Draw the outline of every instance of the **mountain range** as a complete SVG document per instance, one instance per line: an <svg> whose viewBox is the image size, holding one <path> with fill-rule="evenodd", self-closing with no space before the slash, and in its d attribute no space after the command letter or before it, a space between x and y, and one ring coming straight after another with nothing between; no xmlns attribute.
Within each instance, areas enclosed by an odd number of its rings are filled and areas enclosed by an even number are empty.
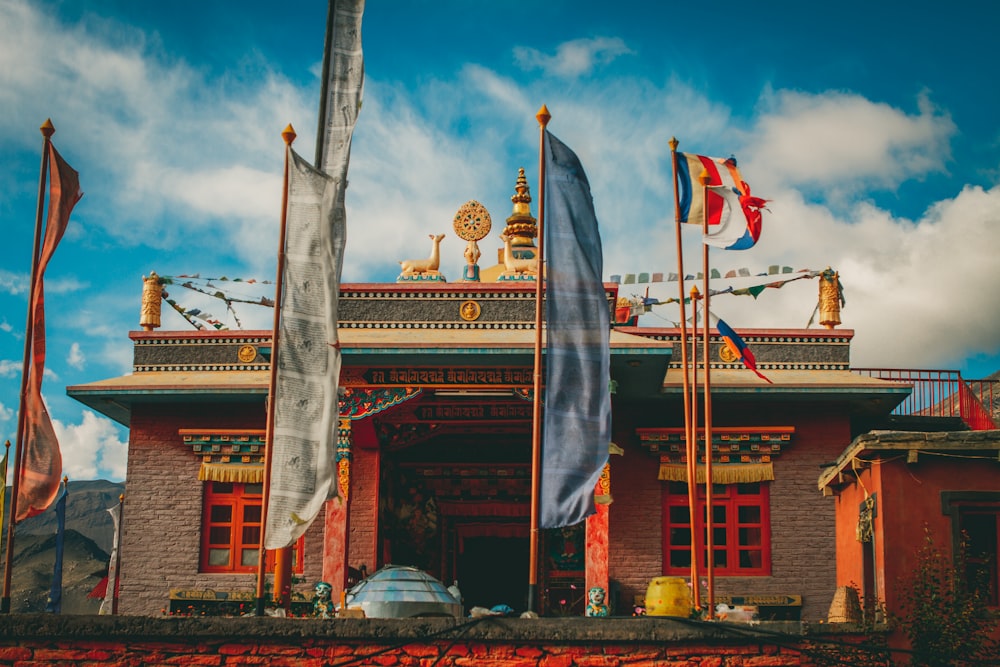
<svg viewBox="0 0 1000 667"><path fill-rule="evenodd" d="M98 614L100 599L87 597L106 575L114 538L114 524L108 509L117 505L125 484L101 480L88 481L69 481L67 491L63 562L63 592L61 610L63 614ZM12 560L11 613L33 613L45 611L54 572L57 522L54 505L42 513L25 520L15 527L14 551ZM7 526L3 527L3 548L0 552L0 564L4 561L6 554ZM11 488L4 489L4 507L9 509Z"/></svg>

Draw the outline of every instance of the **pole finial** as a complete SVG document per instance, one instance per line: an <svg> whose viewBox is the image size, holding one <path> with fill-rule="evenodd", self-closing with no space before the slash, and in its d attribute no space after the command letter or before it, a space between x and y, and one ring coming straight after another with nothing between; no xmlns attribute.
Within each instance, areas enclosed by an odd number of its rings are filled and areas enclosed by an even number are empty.
<svg viewBox="0 0 1000 667"><path fill-rule="evenodd" d="M670 147L671 151L676 151L679 144L679 141L675 138L677 137L671 137L671 138L668 143Z"/></svg>
<svg viewBox="0 0 1000 667"><path fill-rule="evenodd" d="M282 131L281 135L286 144L290 146L294 141L297 136L292 125L288 123L288 126Z"/></svg>
<svg viewBox="0 0 1000 667"><path fill-rule="evenodd" d="M47 118L45 122L40 126L40 130L42 134L45 138L49 138L55 133L55 129L53 123L52 125L51 119Z"/></svg>
<svg viewBox="0 0 1000 667"><path fill-rule="evenodd" d="M697 285L696 285L691 288L690 292L692 300L697 300L701 299L701 295Z"/></svg>
<svg viewBox="0 0 1000 667"><path fill-rule="evenodd" d="M544 128L548 123L551 118L551 115L547 108L547 107L544 103L536 114L536 118L541 126Z"/></svg>

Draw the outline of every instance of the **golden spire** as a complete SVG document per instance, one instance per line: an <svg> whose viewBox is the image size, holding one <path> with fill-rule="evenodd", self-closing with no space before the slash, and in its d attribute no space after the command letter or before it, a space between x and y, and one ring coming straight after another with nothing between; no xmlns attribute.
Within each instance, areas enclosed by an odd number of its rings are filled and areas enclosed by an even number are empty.
<svg viewBox="0 0 1000 667"><path fill-rule="evenodd" d="M520 167L515 187L515 194L510 197L513 204L512 215L506 219L507 224L504 231L504 235L511 236L513 247L526 246L534 249L533 239L537 236L536 218L531 214L530 204L532 200L525 175L525 169Z"/></svg>

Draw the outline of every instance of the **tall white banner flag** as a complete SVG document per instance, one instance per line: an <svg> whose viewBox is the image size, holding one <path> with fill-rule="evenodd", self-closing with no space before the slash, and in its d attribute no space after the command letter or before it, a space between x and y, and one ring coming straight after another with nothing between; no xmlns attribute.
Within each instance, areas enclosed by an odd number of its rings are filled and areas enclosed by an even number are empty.
<svg viewBox="0 0 1000 667"><path fill-rule="evenodd" d="M290 148L284 280L279 330L274 352L277 363L272 447L269 496L264 548L271 550L290 546L303 535L329 498L337 496L335 460L338 419L338 385L341 363L337 334L339 289L346 236L345 195L351 140L361 102L363 67L360 29L365 0L335 0L331 3L327 58L329 69L325 89L322 153L322 171L313 168Z"/></svg>

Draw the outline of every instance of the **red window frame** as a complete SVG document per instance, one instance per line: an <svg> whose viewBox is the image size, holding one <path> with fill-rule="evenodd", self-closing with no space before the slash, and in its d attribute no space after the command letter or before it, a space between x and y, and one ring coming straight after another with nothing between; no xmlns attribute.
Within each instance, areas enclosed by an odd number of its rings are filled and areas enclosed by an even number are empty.
<svg viewBox="0 0 1000 667"><path fill-rule="evenodd" d="M772 573L769 484L764 482L738 484L714 485L712 494L714 574L724 576L767 576ZM687 484L683 482L667 482L663 488L663 556L662 571L666 575L689 576L691 555L691 528ZM697 489L696 532L698 553L702 554L700 568L707 567L705 516L705 485L699 485Z"/></svg>
<svg viewBox="0 0 1000 667"><path fill-rule="evenodd" d="M202 525L202 545L200 559L200 571L207 573L251 573L257 571L262 523L261 511L263 498L262 484L209 481L204 486L204 495ZM303 538L299 539L293 547L292 572L299 574L303 572ZM265 569L273 569L273 552L267 551Z"/></svg>

